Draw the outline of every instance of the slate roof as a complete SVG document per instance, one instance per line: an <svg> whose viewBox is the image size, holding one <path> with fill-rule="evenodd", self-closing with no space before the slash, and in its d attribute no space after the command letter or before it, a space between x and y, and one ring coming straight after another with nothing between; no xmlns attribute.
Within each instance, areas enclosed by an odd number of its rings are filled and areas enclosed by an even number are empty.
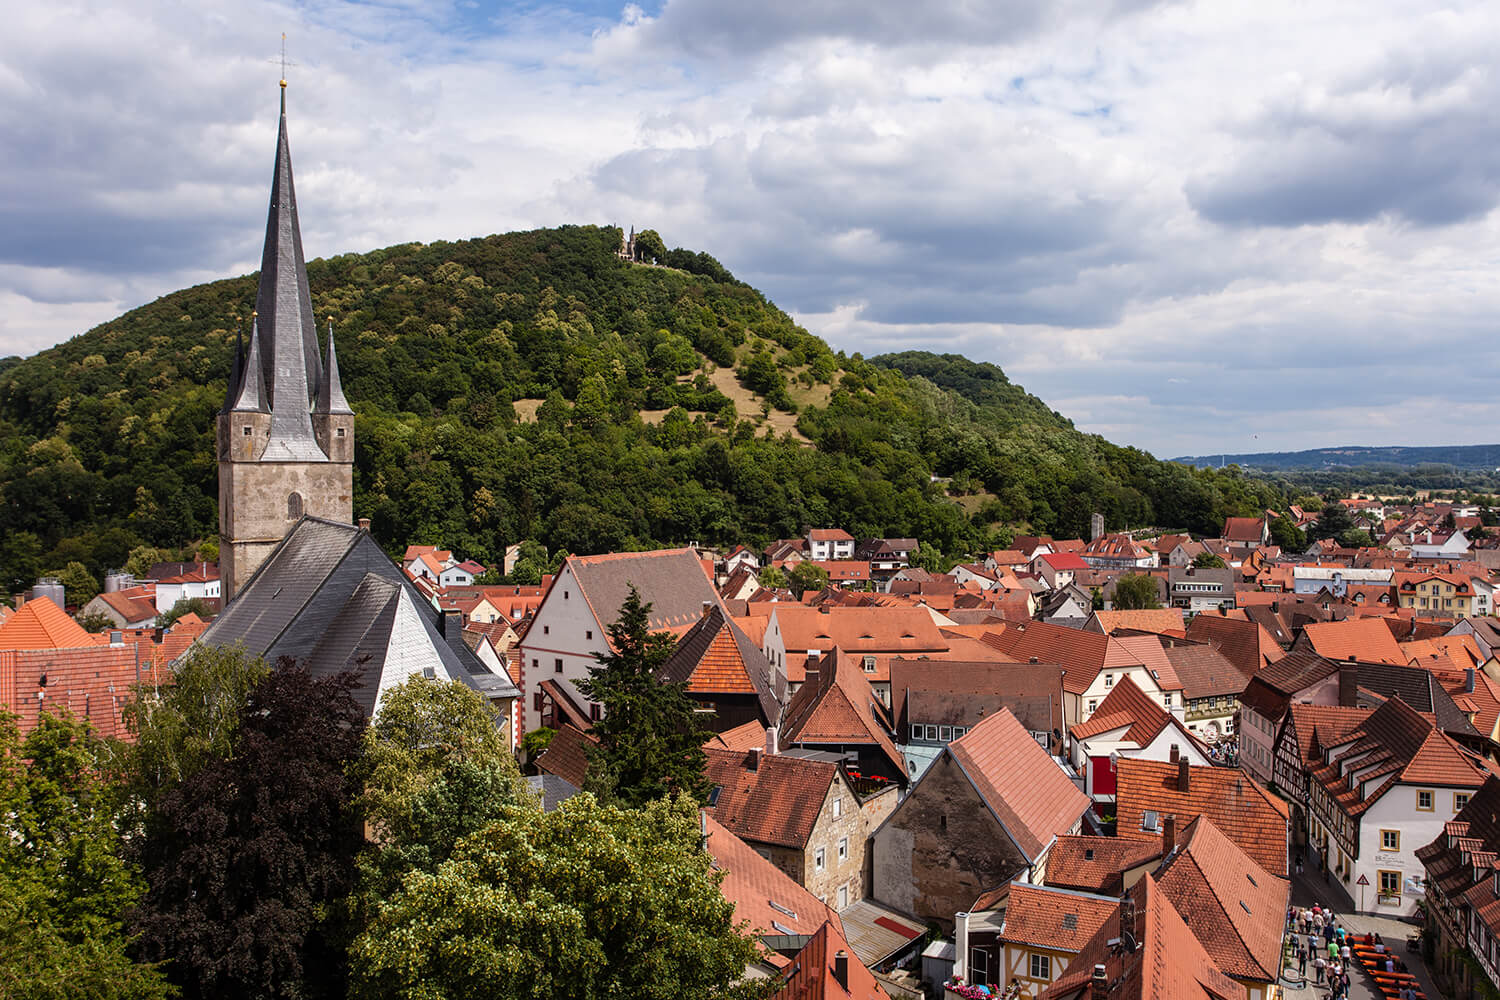
<svg viewBox="0 0 1500 1000"><path fill-rule="evenodd" d="M1172 664L1183 689L1184 697L1190 700L1211 697L1238 695L1249 682L1249 677L1218 650L1207 644L1181 644L1168 647L1164 653Z"/></svg>
<svg viewBox="0 0 1500 1000"><path fill-rule="evenodd" d="M965 725L1005 707L1030 731L1046 732L1063 727L1062 668L1054 664L1014 663L999 661L895 658L891 663L891 689L892 713L900 732L914 722L942 725Z"/></svg>
<svg viewBox="0 0 1500 1000"><path fill-rule="evenodd" d="M97 645L100 641L81 627L48 597L41 597L29 601L0 623L0 650L77 648Z"/></svg>
<svg viewBox="0 0 1500 1000"><path fill-rule="evenodd" d="M1119 897L1123 890L1123 873L1160 858L1162 851L1161 839L1066 835L1058 837L1049 853L1045 882L1051 886Z"/></svg>
<svg viewBox="0 0 1500 1000"><path fill-rule="evenodd" d="M597 620L603 625L615 622L632 584L652 607L648 619L648 627L657 631L684 632L702 617L704 604L721 605L721 601L694 550L690 548L568 557L567 564Z"/></svg>
<svg viewBox="0 0 1500 1000"><path fill-rule="evenodd" d="M799 849L805 848L838 770L836 764L798 757L706 749L705 774L710 786L720 789L709 814L726 828L745 840ZM759 758L753 770L750 765Z"/></svg>
<svg viewBox="0 0 1500 1000"><path fill-rule="evenodd" d="M1359 663L1355 669L1361 702L1368 704L1384 701L1394 694L1416 711L1431 714L1439 728L1447 732L1467 736L1478 735L1467 716L1457 705L1432 672L1420 667L1401 665Z"/></svg>
<svg viewBox="0 0 1500 1000"><path fill-rule="evenodd" d="M875 745L902 775L906 774L905 759L879 717L876 697L856 659L836 647L818 659L815 677L813 664L808 665L809 680L798 689L787 706L781 722L781 739L784 745L804 744L823 745Z"/></svg>
<svg viewBox="0 0 1500 1000"><path fill-rule="evenodd" d="M526 776L527 784L540 801L544 812L551 812L568 799L577 794L580 790L570 782L554 774L546 773Z"/></svg>
<svg viewBox="0 0 1500 1000"><path fill-rule="evenodd" d="M1026 859L1035 860L1055 836L1070 832L1091 803L1009 711L1003 709L974 726L946 748Z"/></svg>
<svg viewBox="0 0 1500 1000"><path fill-rule="evenodd" d="M1107 923L1118 918L1119 899L1065 889L1014 882L1010 887L1003 925L999 935L1001 941L1058 951L1077 952Z"/></svg>
<svg viewBox="0 0 1500 1000"><path fill-rule="evenodd" d="M1207 819L1201 816L1186 826L1178 849L1153 876L1218 968L1229 976L1269 983L1277 978L1290 889L1289 881L1267 872Z"/></svg>
<svg viewBox="0 0 1500 1000"><path fill-rule="evenodd" d="M690 694L753 694L758 698L764 719L774 724L779 718L784 690L777 690L779 680L764 653L719 605L714 605L683 635L674 651L661 668L660 675L664 680L686 684Z"/></svg>
<svg viewBox="0 0 1500 1000"><path fill-rule="evenodd" d="M1287 872L1287 808L1240 769L1189 766L1188 792L1178 791L1179 764L1122 757L1116 763L1117 791L1116 798L1117 836L1160 843L1159 833L1141 830L1144 810L1153 810L1161 817L1174 814L1179 831L1199 815L1207 815L1216 827L1268 871L1284 878Z"/></svg>
<svg viewBox="0 0 1500 1000"><path fill-rule="evenodd" d="M366 532L352 525L306 516L299 520L202 635L201 642L219 647L242 643L246 650L275 666L285 656L304 666L315 676L328 676L351 668L363 678L353 694L368 714L375 712L379 686L431 668L435 676L458 680L490 697L519 697L519 691L508 676L493 674L463 642L460 628L445 636L443 619Z"/></svg>

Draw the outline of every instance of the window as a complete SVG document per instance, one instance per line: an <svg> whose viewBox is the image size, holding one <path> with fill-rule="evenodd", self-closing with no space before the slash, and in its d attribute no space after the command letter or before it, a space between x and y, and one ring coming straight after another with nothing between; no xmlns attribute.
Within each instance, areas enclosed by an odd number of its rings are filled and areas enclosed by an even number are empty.
<svg viewBox="0 0 1500 1000"><path fill-rule="evenodd" d="M593 640L593 632L590 628L590 630L586 630L586 640Z"/></svg>
<svg viewBox="0 0 1500 1000"><path fill-rule="evenodd" d="M244 425L242 428L242 436L252 436L252 429L250 425Z"/></svg>
<svg viewBox="0 0 1500 1000"><path fill-rule="evenodd" d="M1050 981L1050 956L1032 953L1029 956L1029 977L1035 980Z"/></svg>
<svg viewBox="0 0 1500 1000"><path fill-rule="evenodd" d="M564 596L564 600L568 600L570 595L569 591L565 590L563 596Z"/></svg>
<svg viewBox="0 0 1500 1000"><path fill-rule="evenodd" d="M544 625L543 630L543 635L550 635L550 625Z"/></svg>
<svg viewBox="0 0 1500 1000"><path fill-rule="evenodd" d="M867 655L863 657L863 671L866 673L874 673L876 668L876 657L872 655Z"/></svg>
<svg viewBox="0 0 1500 1000"><path fill-rule="evenodd" d="M1462 810L1468 803L1471 797L1470 793L1460 792L1454 792L1454 809L1455 813Z"/></svg>
<svg viewBox="0 0 1500 1000"><path fill-rule="evenodd" d="M967 731L966 727L956 726L953 729L953 738L957 739L963 736Z"/></svg>
<svg viewBox="0 0 1500 1000"><path fill-rule="evenodd" d="M287 503L287 517L291 519L303 517L304 510L303 499L299 493L294 492L288 496Z"/></svg>
<svg viewBox="0 0 1500 1000"><path fill-rule="evenodd" d="M837 856L840 861L847 860L848 854L848 837L840 838L837 847Z"/></svg>
<svg viewBox="0 0 1500 1000"><path fill-rule="evenodd" d="M560 658L555 658L554 663L554 673L563 673L563 660Z"/></svg>
<svg viewBox="0 0 1500 1000"><path fill-rule="evenodd" d="M839 887L837 895L838 903L837 909L841 910L845 908L849 905L849 897L847 885Z"/></svg>
<svg viewBox="0 0 1500 1000"><path fill-rule="evenodd" d="M1165 708L1169 709L1173 708L1173 695L1170 693L1164 693L1163 700Z"/></svg>
<svg viewBox="0 0 1500 1000"><path fill-rule="evenodd" d="M944 725L939 727L939 739L944 742L949 742L952 738L952 727L950 726Z"/></svg>
<svg viewBox="0 0 1500 1000"><path fill-rule="evenodd" d="M1113 681L1113 675L1106 673L1104 676L1104 686L1107 688L1112 687Z"/></svg>
<svg viewBox="0 0 1500 1000"><path fill-rule="evenodd" d="M832 815L835 819L842 815L842 797L838 797L834 799L832 806Z"/></svg>
<svg viewBox="0 0 1500 1000"><path fill-rule="evenodd" d="M336 428L336 437L341 438L346 437L346 428L342 427Z"/></svg>
<svg viewBox="0 0 1500 1000"><path fill-rule="evenodd" d="M1400 832L1396 830L1382 829L1380 832L1382 851L1399 851L1400 847Z"/></svg>
<svg viewBox="0 0 1500 1000"><path fill-rule="evenodd" d="M589 709L590 713L590 720L596 722L601 720L602 716L602 707L597 703L590 703Z"/></svg>
<svg viewBox="0 0 1500 1000"><path fill-rule="evenodd" d="M1088 713L1091 715L1096 711L1097 705L1097 700L1092 699L1088 701L1087 708Z"/></svg>
<svg viewBox="0 0 1500 1000"><path fill-rule="evenodd" d="M1154 832L1159 829L1159 817L1157 811L1153 810L1143 810L1142 819L1142 830Z"/></svg>
<svg viewBox="0 0 1500 1000"><path fill-rule="evenodd" d="M1379 870L1378 875L1379 894L1384 895L1399 895L1401 891L1401 871Z"/></svg>
<svg viewBox="0 0 1500 1000"><path fill-rule="evenodd" d="M913 724L911 727L911 737L913 741L921 740L924 738L925 728L922 724Z"/></svg>
<svg viewBox="0 0 1500 1000"><path fill-rule="evenodd" d="M533 707L536 712L540 712L544 711L545 703L545 696L543 692L538 691L534 693Z"/></svg>
<svg viewBox="0 0 1500 1000"><path fill-rule="evenodd" d="M933 741L938 740L938 726L934 724L925 726L926 735L926 739Z"/></svg>
<svg viewBox="0 0 1500 1000"><path fill-rule="evenodd" d="M1423 811L1434 811L1434 791L1427 789L1419 789L1416 794L1416 809Z"/></svg>
<svg viewBox="0 0 1500 1000"><path fill-rule="evenodd" d="M822 872L825 867L825 848L819 847L815 849L814 860L814 868L815 872Z"/></svg>
<svg viewBox="0 0 1500 1000"><path fill-rule="evenodd" d="M972 948L969 966L969 980L972 985L988 985L988 953L982 949Z"/></svg>
<svg viewBox="0 0 1500 1000"><path fill-rule="evenodd" d="M531 662L532 669L537 669L539 666L539 662L537 658L533 658Z"/></svg>

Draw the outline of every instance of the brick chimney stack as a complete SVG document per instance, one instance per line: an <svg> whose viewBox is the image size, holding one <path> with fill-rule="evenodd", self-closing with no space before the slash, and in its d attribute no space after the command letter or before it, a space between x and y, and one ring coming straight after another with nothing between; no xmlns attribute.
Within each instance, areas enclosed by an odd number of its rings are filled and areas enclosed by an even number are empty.
<svg viewBox="0 0 1500 1000"><path fill-rule="evenodd" d="M1177 791L1182 794L1188 794L1190 791L1190 765L1187 757L1179 757L1177 763L1178 767L1177 782Z"/></svg>
<svg viewBox="0 0 1500 1000"><path fill-rule="evenodd" d="M1090 982L1089 996L1090 1000L1107 1000L1109 989L1107 965L1102 963L1094 965L1093 972Z"/></svg>
<svg viewBox="0 0 1500 1000"><path fill-rule="evenodd" d="M1169 752L1169 761L1176 764L1180 758L1180 752L1179 745L1175 743L1170 745Z"/></svg>
<svg viewBox="0 0 1500 1000"><path fill-rule="evenodd" d="M1175 814L1167 814L1163 820L1163 860L1167 859L1175 848L1176 825Z"/></svg>

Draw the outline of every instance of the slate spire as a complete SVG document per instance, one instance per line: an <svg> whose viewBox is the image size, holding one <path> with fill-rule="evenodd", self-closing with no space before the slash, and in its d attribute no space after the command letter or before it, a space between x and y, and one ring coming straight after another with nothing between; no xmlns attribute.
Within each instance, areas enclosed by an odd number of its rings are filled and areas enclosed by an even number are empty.
<svg viewBox="0 0 1500 1000"><path fill-rule="evenodd" d="M225 401L220 412L227 413L232 411L241 389L243 378L245 352L242 331L236 326L236 348L230 376L228 381Z"/></svg>
<svg viewBox="0 0 1500 1000"><path fill-rule="evenodd" d="M321 367L298 222L286 118L285 89L283 84L277 149L256 306L259 317L259 361L272 417L269 443L263 459L273 461L327 461L317 443L310 417L312 390L321 379Z"/></svg>
<svg viewBox="0 0 1500 1000"><path fill-rule="evenodd" d="M248 354L243 365L243 375L238 393L230 410L234 412L265 412L269 409L262 374L260 341L258 325L258 319L252 317L252 332Z"/></svg>
<svg viewBox="0 0 1500 1000"><path fill-rule="evenodd" d="M330 316L328 327L326 354L322 368L321 378L314 408L314 412L322 414L353 414L342 391L335 349L333 324Z"/></svg>

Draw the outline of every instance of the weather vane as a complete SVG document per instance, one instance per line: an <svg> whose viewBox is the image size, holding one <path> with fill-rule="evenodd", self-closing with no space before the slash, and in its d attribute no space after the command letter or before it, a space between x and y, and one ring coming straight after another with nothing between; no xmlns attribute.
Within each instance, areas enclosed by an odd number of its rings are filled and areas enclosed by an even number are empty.
<svg viewBox="0 0 1500 1000"><path fill-rule="evenodd" d="M286 73L287 66L296 66L296 62L288 62L286 55L286 35L283 31L281 35L281 45L279 61L281 71L280 80L280 85L284 90L287 86ZM269 60L274 64L279 60Z"/></svg>

